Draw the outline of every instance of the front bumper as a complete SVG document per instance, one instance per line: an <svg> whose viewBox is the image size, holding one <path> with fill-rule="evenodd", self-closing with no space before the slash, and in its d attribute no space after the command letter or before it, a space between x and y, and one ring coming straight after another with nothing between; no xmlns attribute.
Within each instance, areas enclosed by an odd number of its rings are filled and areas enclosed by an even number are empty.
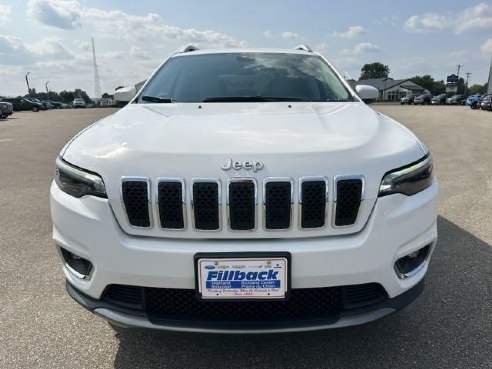
<svg viewBox="0 0 492 369"><path fill-rule="evenodd" d="M114 284L160 288L195 289L193 256L198 252L265 251L275 252L279 251L290 252L292 256L291 276L291 289L312 288L377 283L384 287L388 297L381 305L371 306L370 310L339 317L330 323L318 321L303 327L278 328L282 330L307 330L359 324L373 320L397 310L416 297L418 293L404 295L408 291L416 291L428 268L428 259L417 272L408 278L400 279L394 269L395 260L427 245L431 245L430 258L437 239L437 180L431 187L414 196L392 195L378 199L368 222L360 233L344 236L286 239L171 239L130 236L122 231L116 221L107 200L91 197L76 199L64 193L54 184L51 189L51 207L54 226L53 237L57 245L92 262L94 267L90 277L82 280L65 267L64 272L70 285L69 292L78 301L95 313L111 321L130 326L150 327L155 325L144 317L136 317L110 307L91 304L101 299L108 285ZM180 326L160 324L158 328L191 331L230 331L223 327L190 327L181 322ZM401 298L405 303L398 303L400 296L415 296L411 298ZM255 329L247 331L254 332L265 329Z"/></svg>
<svg viewBox="0 0 492 369"><path fill-rule="evenodd" d="M116 325L127 328L141 328L183 332L237 334L281 333L309 331L338 328L363 324L376 320L404 308L418 297L423 291L425 282L423 278L416 285L400 295L365 308L356 309L345 313L320 319L301 319L285 321L242 322L212 322L201 320L183 322L183 320L155 320L145 315L138 315L107 302L95 299L83 294L67 282L66 287L68 294L83 307L106 320Z"/></svg>

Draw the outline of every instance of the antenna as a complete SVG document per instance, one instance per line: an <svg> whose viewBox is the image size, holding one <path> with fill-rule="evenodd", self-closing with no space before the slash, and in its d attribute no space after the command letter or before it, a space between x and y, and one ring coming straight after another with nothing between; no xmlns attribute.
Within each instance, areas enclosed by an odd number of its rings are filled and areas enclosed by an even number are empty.
<svg viewBox="0 0 492 369"><path fill-rule="evenodd" d="M101 88L98 70L97 64L96 57L94 42L94 38L92 37L92 42L93 62L94 75L95 93L95 98L99 99L101 96Z"/></svg>

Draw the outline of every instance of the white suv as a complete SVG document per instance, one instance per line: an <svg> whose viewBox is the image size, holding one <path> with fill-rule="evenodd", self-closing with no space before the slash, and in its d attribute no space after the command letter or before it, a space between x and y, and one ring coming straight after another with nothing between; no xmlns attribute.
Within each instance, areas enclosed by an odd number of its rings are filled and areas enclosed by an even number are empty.
<svg viewBox="0 0 492 369"><path fill-rule="evenodd" d="M85 108L86 106L86 105L85 101L81 98L75 98L72 103L73 108Z"/></svg>
<svg viewBox="0 0 492 369"><path fill-rule="evenodd" d="M83 130L65 146L56 162L56 178L51 188L52 234L63 262L68 293L87 309L117 325L200 332L239 333L300 331L354 325L371 321L398 310L416 298L423 289L424 278L437 238L436 224L438 183L433 176L431 156L425 146L405 127L368 107L361 99L377 97L377 92L367 86L357 86L358 96L323 57L304 46L293 50L228 49L224 50L199 50L189 47L165 60L127 107Z"/></svg>

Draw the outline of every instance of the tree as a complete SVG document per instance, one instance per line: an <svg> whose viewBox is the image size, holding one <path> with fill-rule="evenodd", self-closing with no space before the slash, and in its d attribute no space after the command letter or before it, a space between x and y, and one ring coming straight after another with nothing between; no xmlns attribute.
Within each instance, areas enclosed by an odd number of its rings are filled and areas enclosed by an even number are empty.
<svg viewBox="0 0 492 369"><path fill-rule="evenodd" d="M109 98L107 99L112 98L114 97L106 92L104 93L103 93L101 97L104 98Z"/></svg>
<svg viewBox="0 0 492 369"><path fill-rule="evenodd" d="M80 89L76 89L74 90L74 94L77 98L81 98L87 103L92 103L92 101L89 97L86 92Z"/></svg>
<svg viewBox="0 0 492 369"><path fill-rule="evenodd" d="M486 93L488 84L487 83L483 85L478 84L474 84L472 85L468 88L468 92L470 95L477 94L482 94Z"/></svg>
<svg viewBox="0 0 492 369"><path fill-rule="evenodd" d="M361 75L358 80L368 79L379 78L388 78L390 71L389 67L379 62L373 62L375 63L365 64L361 69Z"/></svg>
<svg viewBox="0 0 492 369"><path fill-rule="evenodd" d="M465 80L461 77L460 77L457 84L457 93L460 94L464 94L465 92Z"/></svg>
<svg viewBox="0 0 492 369"><path fill-rule="evenodd" d="M422 76L415 76L410 80L420 86L421 86L430 91L431 94L437 95L445 92L445 86L444 81L435 81L434 78L429 75L426 75Z"/></svg>

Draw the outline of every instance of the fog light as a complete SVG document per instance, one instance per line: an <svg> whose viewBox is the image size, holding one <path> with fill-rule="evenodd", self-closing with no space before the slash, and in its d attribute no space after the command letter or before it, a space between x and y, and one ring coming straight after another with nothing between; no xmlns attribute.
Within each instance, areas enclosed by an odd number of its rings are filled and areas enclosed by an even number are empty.
<svg viewBox="0 0 492 369"><path fill-rule="evenodd" d="M60 250L64 260L65 260L66 266L73 274L79 278L84 279L88 277L93 267L91 262L73 253L68 251L61 247L60 246Z"/></svg>
<svg viewBox="0 0 492 369"><path fill-rule="evenodd" d="M395 264L395 270L400 278L402 279L410 277L416 274L423 266L429 254L430 248L430 244L424 247L409 254L397 260Z"/></svg>

